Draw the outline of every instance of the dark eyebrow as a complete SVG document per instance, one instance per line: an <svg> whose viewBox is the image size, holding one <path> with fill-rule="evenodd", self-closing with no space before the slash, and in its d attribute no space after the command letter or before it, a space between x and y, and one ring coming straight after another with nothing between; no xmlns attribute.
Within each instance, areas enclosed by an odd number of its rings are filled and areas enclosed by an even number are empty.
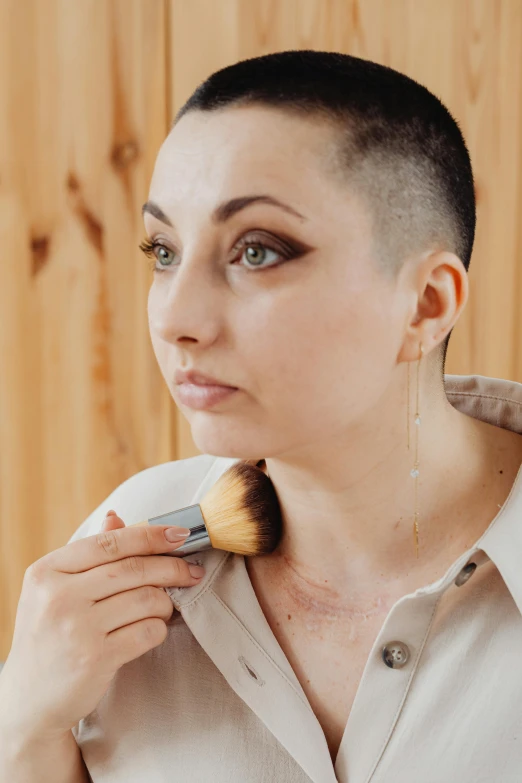
<svg viewBox="0 0 522 783"><path fill-rule="evenodd" d="M259 202L274 205L303 220L309 219L289 205L267 194L261 194L234 198L218 205L212 214L212 221L217 224L224 223L234 215L251 204ZM142 207L142 216L146 211L167 225L173 227L173 225L167 216L155 202L147 201Z"/></svg>

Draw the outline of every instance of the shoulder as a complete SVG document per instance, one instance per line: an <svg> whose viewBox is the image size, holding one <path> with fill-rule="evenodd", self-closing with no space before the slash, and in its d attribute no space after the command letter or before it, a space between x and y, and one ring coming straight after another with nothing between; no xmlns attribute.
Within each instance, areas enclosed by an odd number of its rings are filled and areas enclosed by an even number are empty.
<svg viewBox="0 0 522 783"><path fill-rule="evenodd" d="M99 531L107 511L113 508L127 525L180 508L197 503L202 496L237 459L201 454L190 458L163 463L149 467L131 476L114 489L77 528L67 543L95 534Z"/></svg>

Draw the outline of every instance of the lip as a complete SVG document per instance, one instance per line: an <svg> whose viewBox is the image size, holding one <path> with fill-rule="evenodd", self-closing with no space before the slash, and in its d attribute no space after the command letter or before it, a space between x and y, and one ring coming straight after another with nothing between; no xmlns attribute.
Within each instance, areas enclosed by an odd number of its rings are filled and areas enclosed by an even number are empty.
<svg viewBox="0 0 522 783"><path fill-rule="evenodd" d="M175 373L175 383L180 384L188 384L202 386L218 386L220 387L237 389L238 388L225 383L225 382L211 376L208 376L195 370L196 369L187 370L177 369Z"/></svg>
<svg viewBox="0 0 522 783"><path fill-rule="evenodd" d="M211 407L222 401L237 392L238 388L218 385L203 385L188 383L180 383L177 387L178 396L181 403L191 408L198 410L203 410Z"/></svg>

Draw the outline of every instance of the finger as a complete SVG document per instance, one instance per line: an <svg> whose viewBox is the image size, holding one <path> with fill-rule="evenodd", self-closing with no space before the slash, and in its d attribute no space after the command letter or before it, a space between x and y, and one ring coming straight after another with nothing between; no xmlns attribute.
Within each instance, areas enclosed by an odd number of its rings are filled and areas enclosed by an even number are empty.
<svg viewBox="0 0 522 783"><path fill-rule="evenodd" d="M113 671L118 670L122 665L139 657L150 650L162 644L168 636L168 627L163 620L156 618L145 618L147 619L120 628L106 635L104 642L104 660Z"/></svg>
<svg viewBox="0 0 522 783"><path fill-rule="evenodd" d="M164 535L165 529L175 527L167 525L134 525L128 526L123 525L120 529L102 530L98 533L69 543L45 555L41 560L50 568L65 573L79 573L101 565L133 556L159 554L175 551L186 540L186 535L177 542L173 543L168 542Z"/></svg>
<svg viewBox="0 0 522 783"><path fill-rule="evenodd" d="M97 602L114 595L149 585L156 587L188 587L196 585L204 573L193 576L190 569L200 572L202 568L179 557L168 557L132 556L118 561L104 564L77 575L78 592L90 601Z"/></svg>
<svg viewBox="0 0 522 783"><path fill-rule="evenodd" d="M92 609L95 619L95 627L105 633L109 633L120 627L151 617L156 617L168 622L173 613L174 607L171 599L164 590L150 585L147 585L113 595L103 600L97 601Z"/></svg>

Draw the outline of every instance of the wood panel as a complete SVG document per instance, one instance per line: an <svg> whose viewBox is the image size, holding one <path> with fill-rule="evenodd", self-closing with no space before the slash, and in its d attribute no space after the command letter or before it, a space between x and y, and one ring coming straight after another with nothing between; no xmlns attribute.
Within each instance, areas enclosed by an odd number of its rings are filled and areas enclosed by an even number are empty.
<svg viewBox="0 0 522 783"><path fill-rule="evenodd" d="M0 463L0 660L9 651L23 573L31 562L65 543L84 518L123 480L149 465L172 458L172 406L150 345L146 306L151 274L137 245L144 235L140 207L146 198L155 155L167 131L166 86L165 3L161 0L74 0L3 0L0 5L0 226L2 257L0 268L1 355L0 364L0 421L2 448Z"/></svg>
<svg viewBox="0 0 522 783"><path fill-rule="evenodd" d="M199 82L215 70L243 58L285 49L306 48L343 51L394 67L423 83L445 102L459 122L470 147L478 189L478 229L470 273L470 300L452 336L446 367L448 373L478 373L522 381L522 230L519 215L522 205L522 61L522 2L513 0L162 0L0 0L0 316L0 549L0 660L8 654L23 572L32 561L63 544L81 522L120 482L149 465L197 454L187 422L172 403L152 353L145 306L152 277L137 246L143 234L140 206L146 198L155 156L174 115Z"/></svg>

